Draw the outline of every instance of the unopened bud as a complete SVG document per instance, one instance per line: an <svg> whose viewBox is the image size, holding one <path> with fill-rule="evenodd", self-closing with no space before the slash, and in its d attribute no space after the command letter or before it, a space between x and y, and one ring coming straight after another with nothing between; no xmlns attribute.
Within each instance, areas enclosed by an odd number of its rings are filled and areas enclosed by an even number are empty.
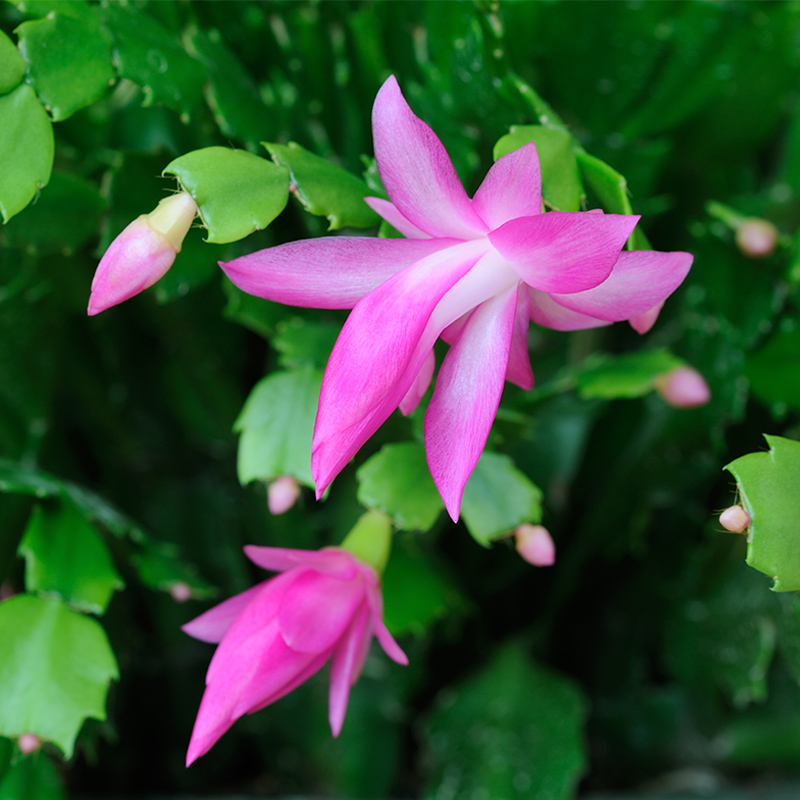
<svg viewBox="0 0 800 800"><path fill-rule="evenodd" d="M522 558L529 563L536 566L551 566L555 561L555 546L551 536L544 526L525 523L518 526L514 531L517 551Z"/></svg>
<svg viewBox="0 0 800 800"><path fill-rule="evenodd" d="M751 519L747 511L739 505L734 505L724 510L720 515L719 522L727 531L734 533L744 533L750 525Z"/></svg>
<svg viewBox="0 0 800 800"><path fill-rule="evenodd" d="M677 408L686 409L705 405L711 399L711 393L707 383L701 374L693 368L688 366L681 366L661 374L655 378L655 386L656 390L667 404Z"/></svg>
<svg viewBox="0 0 800 800"><path fill-rule="evenodd" d="M19 736L17 744L20 750L23 754L29 754L37 750L40 745L40 740L35 734L27 733Z"/></svg>
<svg viewBox="0 0 800 800"><path fill-rule="evenodd" d="M16 593L10 581L6 580L0 583L0 602L8 599L14 596Z"/></svg>
<svg viewBox="0 0 800 800"><path fill-rule="evenodd" d="M191 599L192 595L192 589L185 581L177 581L170 588L170 594L175 601L179 603L184 603Z"/></svg>
<svg viewBox="0 0 800 800"><path fill-rule="evenodd" d="M116 237L103 256L97 269L92 283L88 314L94 315L128 299L154 284L163 277L172 265L197 212L197 206L193 198L185 191L163 199L152 213L140 216L132 222Z"/></svg>
<svg viewBox="0 0 800 800"><path fill-rule="evenodd" d="M751 258L764 258L772 254L777 246L778 238L778 232L775 226L767 220L756 218L750 218L743 221L736 231L735 240L738 247L742 254Z"/></svg>
<svg viewBox="0 0 800 800"><path fill-rule="evenodd" d="M300 495L300 487L296 480L290 476L281 476L269 484L267 491L267 502L270 513L274 515L279 515L283 514L293 507L297 501Z"/></svg>

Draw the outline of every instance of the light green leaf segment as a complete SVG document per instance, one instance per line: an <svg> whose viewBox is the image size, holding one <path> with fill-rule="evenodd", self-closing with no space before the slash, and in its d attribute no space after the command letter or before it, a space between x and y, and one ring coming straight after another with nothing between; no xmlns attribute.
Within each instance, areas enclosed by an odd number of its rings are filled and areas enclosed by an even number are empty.
<svg viewBox="0 0 800 800"><path fill-rule="evenodd" d="M75 739L85 718L105 719L105 700L110 680L118 678L117 665L104 631L96 620L72 611L59 599L18 595L0 604L0 641L14 643L13 647L4 646L0 651L0 735L11 737L32 733L57 745L67 758L71 757Z"/></svg>
<svg viewBox="0 0 800 800"><path fill-rule="evenodd" d="M751 518L746 563L774 579L773 591L800 591L800 442L776 436L764 435L770 447L769 452L752 453L739 458L724 467L735 477L742 501Z"/></svg>
<svg viewBox="0 0 800 800"><path fill-rule="evenodd" d="M0 31L0 95L8 93L20 83L26 71L26 64L12 40L2 31Z"/></svg>

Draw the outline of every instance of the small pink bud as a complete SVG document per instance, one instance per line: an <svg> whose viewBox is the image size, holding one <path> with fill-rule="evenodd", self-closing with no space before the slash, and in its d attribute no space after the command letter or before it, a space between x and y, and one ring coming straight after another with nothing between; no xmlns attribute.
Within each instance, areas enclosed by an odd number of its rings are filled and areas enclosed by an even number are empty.
<svg viewBox="0 0 800 800"><path fill-rule="evenodd" d="M733 505L722 512L719 518L720 524L728 531L734 533L744 533L749 526L751 522L750 516L745 509L738 505Z"/></svg>
<svg viewBox="0 0 800 800"><path fill-rule="evenodd" d="M184 603L191 599L192 595L192 589L186 582L178 581L170 586L170 594L175 601L179 603Z"/></svg>
<svg viewBox="0 0 800 800"><path fill-rule="evenodd" d="M629 323L638 333L642 335L648 332L653 326L657 320L663 306L663 302L651 309L637 316L630 319Z"/></svg>
<svg viewBox="0 0 800 800"><path fill-rule="evenodd" d="M6 580L0 583L0 602L8 599L14 596L16 593L10 581Z"/></svg>
<svg viewBox="0 0 800 800"><path fill-rule="evenodd" d="M682 366L663 373L655 378L655 388L667 404L676 408L687 409L704 405L709 402L711 395L709 387L702 375L692 367Z"/></svg>
<svg viewBox="0 0 800 800"><path fill-rule="evenodd" d="M286 512L294 506L300 495L300 487L295 479L290 476L281 476L270 484L267 491L267 497L268 509L272 515L280 515Z"/></svg>
<svg viewBox="0 0 800 800"><path fill-rule="evenodd" d="M748 218L737 229L735 239L737 245L743 255L752 258L764 258L772 254L777 246L778 238L778 232L775 226L767 220L756 218Z"/></svg>
<svg viewBox="0 0 800 800"><path fill-rule="evenodd" d="M547 529L543 526L525 523L518 526L514 532L516 543L516 548L520 556L529 563L536 566L551 566L555 561L555 545Z"/></svg>
<svg viewBox="0 0 800 800"><path fill-rule="evenodd" d="M31 733L26 733L18 737L18 747L23 754L29 754L37 750L40 745L40 741L37 736Z"/></svg>
<svg viewBox="0 0 800 800"><path fill-rule="evenodd" d="M152 213L140 216L126 227L111 244L100 261L92 283L88 314L94 315L126 300L154 284L163 277L172 265L197 212L197 206L193 198L185 191L163 199Z"/></svg>

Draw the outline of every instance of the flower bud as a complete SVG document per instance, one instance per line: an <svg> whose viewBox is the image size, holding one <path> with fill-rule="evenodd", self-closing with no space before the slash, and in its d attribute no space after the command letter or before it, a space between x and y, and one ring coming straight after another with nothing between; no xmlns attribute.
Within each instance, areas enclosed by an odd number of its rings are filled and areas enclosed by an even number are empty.
<svg viewBox="0 0 800 800"><path fill-rule="evenodd" d="M775 226L767 220L756 218L750 218L743 221L736 231L735 240L738 247L742 254L751 258L764 258L772 254L777 246L778 238L778 232Z"/></svg>
<svg viewBox="0 0 800 800"><path fill-rule="evenodd" d="M192 589L185 581L176 581L170 588L170 594L175 601L179 603L184 603L191 599L192 595Z"/></svg>
<svg viewBox="0 0 800 800"><path fill-rule="evenodd" d="M728 531L734 533L744 533L749 526L751 521L750 516L746 510L739 505L733 505L722 512L719 518L720 524Z"/></svg>
<svg viewBox="0 0 800 800"><path fill-rule="evenodd" d="M273 515L280 515L285 513L294 506L300 495L300 487L297 482L293 477L284 475L278 478L269 484L267 491L267 502L269 511Z"/></svg>
<svg viewBox="0 0 800 800"><path fill-rule="evenodd" d="M36 735L31 733L27 733L19 736L17 744L20 750L23 754L29 754L37 750L40 745L40 741Z"/></svg>
<svg viewBox="0 0 800 800"><path fill-rule="evenodd" d="M526 561L535 566L551 566L555 561L555 545L547 529L543 526L525 523L518 526L514 531L517 552Z"/></svg>
<svg viewBox="0 0 800 800"><path fill-rule="evenodd" d="M126 300L154 284L169 270L197 213L197 206L193 198L185 191L166 198L149 214L142 215L132 222L116 237L103 256L97 269L92 283L88 314L94 315Z"/></svg>
<svg viewBox="0 0 800 800"><path fill-rule="evenodd" d="M711 395L709 387L702 375L692 367L682 366L660 374L655 378L655 389L666 403L676 408L687 409L704 405L709 402Z"/></svg>

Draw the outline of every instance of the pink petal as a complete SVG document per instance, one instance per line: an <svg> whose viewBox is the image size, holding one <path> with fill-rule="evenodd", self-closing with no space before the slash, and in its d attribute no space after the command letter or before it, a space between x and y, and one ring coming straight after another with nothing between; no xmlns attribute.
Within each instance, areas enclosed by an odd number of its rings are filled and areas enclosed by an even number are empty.
<svg viewBox="0 0 800 800"><path fill-rule="evenodd" d="M512 265L524 281L534 288L549 292L571 293L584 291L600 284L610 275L623 247L639 219L636 215L591 214L583 212L549 212L544 214L513 219L488 235L491 243Z"/></svg>
<svg viewBox="0 0 800 800"><path fill-rule="evenodd" d="M294 581L284 594L278 615L281 633L286 644L293 650L298 652L330 655L349 626L364 597L364 584L360 578L342 581L308 569Z"/></svg>
<svg viewBox="0 0 800 800"><path fill-rule="evenodd" d="M371 617L371 624L375 635L386 654L397 663L404 665L408 665L408 658L391 635L385 625L382 618L382 597L380 589L376 586L370 585L367 590L367 600L369 605Z"/></svg>
<svg viewBox="0 0 800 800"><path fill-rule="evenodd" d="M350 690L359 674L359 658L364 649L364 644L369 642L368 619L370 614L365 602L352 620L351 624L334 653L331 665L329 703L329 720L333 736L337 737L341 731L346 711Z"/></svg>
<svg viewBox="0 0 800 800"><path fill-rule="evenodd" d="M315 571L344 580L351 580L357 573L356 559L351 554L339 548L325 548L319 551L312 551L248 545L244 547L244 552L251 561L262 568L273 571L283 571L303 565L311 567Z"/></svg>
<svg viewBox="0 0 800 800"><path fill-rule="evenodd" d="M181 630L196 639L211 643L218 643L233 623L237 617L251 601L264 587L266 581L251 588L224 601L182 626Z"/></svg>
<svg viewBox="0 0 800 800"><path fill-rule="evenodd" d="M399 408L402 414L406 416L412 412L418 405L428 388L433 377L435 366L435 356L433 351L430 351L427 356L416 378L404 398L399 404Z"/></svg>
<svg viewBox="0 0 800 800"><path fill-rule="evenodd" d="M289 305L319 308L352 308L358 300L399 271L432 253L455 243L451 241L431 240L383 239L372 237L332 236L294 242L266 249L226 262L218 262L226 275L237 287L250 294Z"/></svg>
<svg viewBox="0 0 800 800"><path fill-rule="evenodd" d="M526 390L533 388L534 378L529 356L527 335L529 326L530 314L529 291L526 287L520 286L517 293L517 307L506 376L506 380Z"/></svg>
<svg viewBox="0 0 800 800"><path fill-rule="evenodd" d="M517 305L516 287L511 287L498 296L486 301L475 310L442 364L433 396L425 417L425 436L427 459L431 474L449 514L457 522L464 487L483 450L499 404L507 369Z"/></svg>
<svg viewBox="0 0 800 800"><path fill-rule="evenodd" d="M533 289L529 289L530 309L530 318L538 325L561 331L569 331L580 330L604 326L612 323L572 311L559 304L546 293Z"/></svg>
<svg viewBox="0 0 800 800"><path fill-rule="evenodd" d="M488 246L485 241L463 243L431 255L394 276L364 298L357 304L343 328L330 357L323 381L312 447L312 469L319 496L339 471L400 403L416 378L440 330L430 332L422 343L422 336L439 301L477 262Z"/></svg>
<svg viewBox="0 0 800 800"><path fill-rule="evenodd" d="M535 215L542 213L541 180L538 155L534 143L529 143L513 152L501 157L491 168L472 200L473 208L492 231L514 218Z"/></svg>
<svg viewBox="0 0 800 800"><path fill-rule="evenodd" d="M430 238L429 235L414 225L399 212L394 204L386 200L375 197L366 197L364 199L368 206L381 216L388 223L404 236L411 239L417 239Z"/></svg>
<svg viewBox="0 0 800 800"><path fill-rule="evenodd" d="M374 147L379 174L391 199L401 214L417 227L435 237L475 238L486 233L487 227L474 211L444 147L430 127L412 113L402 94L395 78L391 76L385 81L376 98L372 118Z"/></svg>
<svg viewBox="0 0 800 800"><path fill-rule="evenodd" d="M642 335L648 332L653 326L657 320L663 306L663 302L645 312L629 319L629 323L638 333Z"/></svg>
<svg viewBox="0 0 800 800"><path fill-rule="evenodd" d="M612 273L607 280L595 288L574 294L554 294L553 299L568 309L612 322L626 320L645 313L663 301L681 284L691 267L693 256L682 252L633 251L621 253Z"/></svg>

